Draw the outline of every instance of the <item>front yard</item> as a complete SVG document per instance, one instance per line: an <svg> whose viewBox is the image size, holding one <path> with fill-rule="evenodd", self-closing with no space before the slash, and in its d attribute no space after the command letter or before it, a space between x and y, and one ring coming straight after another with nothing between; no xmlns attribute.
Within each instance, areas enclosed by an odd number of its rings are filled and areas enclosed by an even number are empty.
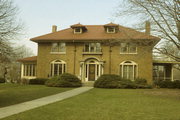
<svg viewBox="0 0 180 120"><path fill-rule="evenodd" d="M71 89L73 88L59 88L51 87L47 87L43 85L27 85L11 84L0 84L0 107L3 107L11 105L16 104L27 101L43 97L54 94L66 91Z"/></svg>
<svg viewBox="0 0 180 120"><path fill-rule="evenodd" d="M178 89L170 90L172 89L99 89L95 88L87 92L71 98L58 102L41 107L31 110L15 115L6 118L1 120L180 120L180 90Z"/></svg>

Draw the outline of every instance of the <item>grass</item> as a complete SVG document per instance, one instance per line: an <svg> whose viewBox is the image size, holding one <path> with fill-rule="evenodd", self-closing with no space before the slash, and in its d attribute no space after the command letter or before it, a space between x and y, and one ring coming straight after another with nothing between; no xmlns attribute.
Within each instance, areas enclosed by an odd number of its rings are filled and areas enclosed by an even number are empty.
<svg viewBox="0 0 180 120"><path fill-rule="evenodd" d="M43 85L27 85L11 84L0 84L0 107L3 107L19 103L35 99L43 97L54 94L66 91L71 89L73 88L59 88L51 87L47 87Z"/></svg>
<svg viewBox="0 0 180 120"><path fill-rule="evenodd" d="M147 90L141 89L100 89L96 88L87 92L71 98L58 102L41 107L31 110L15 115L6 118L1 120L180 120L180 90L160 89L145 89Z"/></svg>

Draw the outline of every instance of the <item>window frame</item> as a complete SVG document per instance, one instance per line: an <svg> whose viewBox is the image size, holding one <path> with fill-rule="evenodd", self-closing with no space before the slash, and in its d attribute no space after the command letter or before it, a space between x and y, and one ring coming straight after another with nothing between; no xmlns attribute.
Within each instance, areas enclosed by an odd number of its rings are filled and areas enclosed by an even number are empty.
<svg viewBox="0 0 180 120"><path fill-rule="evenodd" d="M110 33L116 33L116 28L114 27L107 27L107 31L105 32ZM112 30L114 31L110 31L110 29Z"/></svg>
<svg viewBox="0 0 180 120"><path fill-rule="evenodd" d="M74 34L81 34L82 32L82 28L74 28ZM75 31L78 30L80 31Z"/></svg>
<svg viewBox="0 0 180 120"><path fill-rule="evenodd" d="M86 53L102 53L101 43L99 42L91 42L87 43L84 43L84 47L83 52ZM92 49L93 47L93 51Z"/></svg>
<svg viewBox="0 0 180 120"><path fill-rule="evenodd" d="M138 54L138 48L137 48L137 45L131 43L120 43L120 54ZM135 47L135 52L130 52L130 49L133 46ZM122 48L126 48L126 52L122 52ZM123 47L122 46L121 44L125 44L126 46ZM135 46L134 45L135 45Z"/></svg>
<svg viewBox="0 0 180 120"><path fill-rule="evenodd" d="M55 42L51 44L51 52L49 53L54 54L66 54L66 43L64 42ZM57 48L57 51L52 50L55 48L53 48L53 44L57 44L56 48L57 46L56 50ZM61 51L61 45L64 44L64 51Z"/></svg>
<svg viewBox="0 0 180 120"><path fill-rule="evenodd" d="M23 75L21 76L26 77L36 77L36 64L23 64Z"/></svg>
<svg viewBox="0 0 180 120"><path fill-rule="evenodd" d="M50 75L52 76L57 76L66 72L67 70L66 62L62 60L55 60L51 62L50 65ZM55 75L55 68L54 70L55 66L56 64L57 66L57 74ZM61 69L60 71L60 67L61 65ZM61 70L61 74L60 72Z"/></svg>
<svg viewBox="0 0 180 120"><path fill-rule="evenodd" d="M121 63L120 62L119 69L119 73L122 78L125 76L124 73L124 66L132 66L133 68L132 67L133 71L133 76L132 74L133 78L132 81L134 81L138 76L138 64L133 61L127 61L129 60L125 61ZM131 78L127 77L126 79L130 79ZM129 74L129 72L127 69L127 73ZM128 75L128 77L129 76L131 75Z"/></svg>

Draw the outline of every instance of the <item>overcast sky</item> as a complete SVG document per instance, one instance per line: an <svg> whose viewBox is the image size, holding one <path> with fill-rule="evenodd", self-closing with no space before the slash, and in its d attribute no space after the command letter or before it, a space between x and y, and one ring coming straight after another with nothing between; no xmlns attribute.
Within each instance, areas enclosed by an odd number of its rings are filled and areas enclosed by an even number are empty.
<svg viewBox="0 0 180 120"><path fill-rule="evenodd" d="M123 0L13 0L16 5L17 5L19 9L19 13L18 17L24 22L25 28L25 34L20 38L22 39L19 43L24 44L28 47L32 49L35 55L37 54L37 44L28 40L31 38L45 34L50 33L51 31L51 26L53 25L57 25L59 30L70 27L70 25L76 24L80 22L82 24L87 25L91 25L106 24L110 22L112 22L120 24L124 26L128 26L129 23L125 20L121 19L117 19L113 17L116 10L119 4L121 4Z"/></svg>

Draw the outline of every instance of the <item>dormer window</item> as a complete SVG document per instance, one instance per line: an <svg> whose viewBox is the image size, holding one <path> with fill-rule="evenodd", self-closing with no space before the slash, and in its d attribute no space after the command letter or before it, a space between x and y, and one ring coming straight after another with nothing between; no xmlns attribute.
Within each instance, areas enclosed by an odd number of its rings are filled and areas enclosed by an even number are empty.
<svg viewBox="0 0 180 120"><path fill-rule="evenodd" d="M107 33L115 33L116 31L115 27L108 27L107 29Z"/></svg>
<svg viewBox="0 0 180 120"><path fill-rule="evenodd" d="M119 25L118 24L110 23L109 24L105 24L104 26L106 34L107 33L117 33L119 30Z"/></svg>
<svg viewBox="0 0 180 120"><path fill-rule="evenodd" d="M79 23L79 24L72 25L71 27L73 30L74 34L81 34L87 31L87 30L86 26L83 25Z"/></svg>
<svg viewBox="0 0 180 120"><path fill-rule="evenodd" d="M74 28L74 34L78 34L82 33L82 28Z"/></svg>

